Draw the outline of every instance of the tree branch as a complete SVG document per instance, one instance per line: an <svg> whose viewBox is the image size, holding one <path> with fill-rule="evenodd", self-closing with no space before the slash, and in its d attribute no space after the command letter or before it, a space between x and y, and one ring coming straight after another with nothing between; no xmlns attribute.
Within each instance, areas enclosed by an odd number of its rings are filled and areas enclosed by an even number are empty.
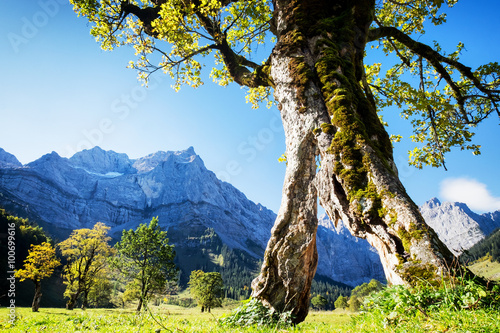
<svg viewBox="0 0 500 333"><path fill-rule="evenodd" d="M403 44L414 53L424 58L433 66L436 71L447 83L450 87L457 102L459 110L466 123L471 122L465 110L465 103L467 99L463 94L461 89L453 79L450 74L442 63L448 64L460 72L461 75L471 81L475 88L485 94L487 98L495 104L499 97L495 97L500 91L496 90L491 90L476 77L470 68L455 60L442 55L427 45L420 42L416 41L403 32L393 27L382 27L372 29L369 31L368 40L373 41L385 38L392 38Z"/></svg>
<svg viewBox="0 0 500 333"><path fill-rule="evenodd" d="M212 38L214 44L202 48L188 55L177 61L170 61L173 67L177 64L210 49L215 49L219 51L230 75L236 83L246 87L273 86L270 76L266 71L267 65L259 65L236 53L230 46L226 37L226 31L221 31L220 22L197 10L196 9L195 13L203 27ZM141 8L126 1L121 1L121 13L122 19L130 14L135 15L142 23L144 32L154 38L157 38L158 34L154 30L151 23L156 19L160 17L160 9L165 0L152 1L156 6ZM201 7L201 0L190 0L189 2L195 5L196 8ZM234 0L224 0L222 6L229 5ZM160 52L164 55L166 53ZM153 49L160 51L156 48ZM249 68L253 69L252 72ZM155 71L160 68L156 68Z"/></svg>

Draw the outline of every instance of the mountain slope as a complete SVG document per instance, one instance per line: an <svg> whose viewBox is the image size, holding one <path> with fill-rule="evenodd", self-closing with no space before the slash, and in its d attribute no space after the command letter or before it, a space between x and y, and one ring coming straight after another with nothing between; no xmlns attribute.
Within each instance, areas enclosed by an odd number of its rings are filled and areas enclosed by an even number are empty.
<svg viewBox="0 0 500 333"><path fill-rule="evenodd" d="M15 156L5 151L4 149L0 148L0 167L19 167L23 165L17 160Z"/></svg>
<svg viewBox="0 0 500 333"><path fill-rule="evenodd" d="M353 237L345 226L340 220L336 228L326 215L319 217L319 223L317 235L318 240L317 244L319 261L317 273L352 286L356 286L374 279L385 282L385 277L380 259L377 252L366 240Z"/></svg>
<svg viewBox="0 0 500 333"><path fill-rule="evenodd" d="M437 198L433 198L420 207L420 210L427 223L435 230L439 237L450 249L454 254L458 255L483 239L494 231L495 229L500 227L500 211L479 215L471 211L465 203L449 202L441 203Z"/></svg>
<svg viewBox="0 0 500 333"><path fill-rule="evenodd" d="M227 269L228 273L234 269L246 270L248 276L256 274L265 249L276 214L261 205L252 202L242 193L231 185L217 179L214 173L208 170L193 148L177 152L159 152L137 159L129 159L127 155L95 148L77 153L69 159L61 157L55 152L43 156L35 161L23 166L10 154L4 153L6 163L0 164L0 204L19 215L36 221L57 239L64 240L74 229L90 228L99 221L111 226L111 235L116 240L120 238L122 230L134 228L140 223L147 223L156 215L162 227L167 229L170 242L176 245L178 262L183 271L183 280L192 269L220 270ZM351 236L343 229L336 230L331 223L324 221L318 233L318 245L320 260L318 273L336 281L340 281L354 286L373 278L384 279L380 261L366 243ZM228 263L228 258L236 262Z"/></svg>

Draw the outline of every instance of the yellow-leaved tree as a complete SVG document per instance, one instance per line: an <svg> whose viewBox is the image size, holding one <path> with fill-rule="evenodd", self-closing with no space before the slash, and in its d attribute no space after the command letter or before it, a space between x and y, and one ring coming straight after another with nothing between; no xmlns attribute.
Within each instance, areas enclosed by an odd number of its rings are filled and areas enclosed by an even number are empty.
<svg viewBox="0 0 500 333"><path fill-rule="evenodd" d="M113 250L108 243L112 238L107 235L109 228L104 224L98 221L92 229L82 229L74 230L68 239L58 244L63 256L67 257L67 263L64 268L63 273L64 282L66 286L65 296L69 298L66 304L67 309L72 310L76 304L79 296L82 296L82 310L88 307L88 297L98 281L100 282L107 277L103 273L108 264L107 259L112 255Z"/></svg>
<svg viewBox="0 0 500 333"><path fill-rule="evenodd" d="M27 258L25 259L23 268L16 271L15 273L15 277L20 279L21 282L27 279L32 280L35 285L35 293L32 304L32 311L37 312L39 308L42 294L41 291L41 280L52 275L55 268L61 264L55 253L55 250L50 243L44 242L39 245L31 245Z"/></svg>

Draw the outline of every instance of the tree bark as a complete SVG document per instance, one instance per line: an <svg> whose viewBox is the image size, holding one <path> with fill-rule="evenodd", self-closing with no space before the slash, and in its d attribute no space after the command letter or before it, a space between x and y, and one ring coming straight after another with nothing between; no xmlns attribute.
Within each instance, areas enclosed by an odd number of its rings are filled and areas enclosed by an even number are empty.
<svg viewBox="0 0 500 333"><path fill-rule="evenodd" d="M143 297L142 296L139 298L139 302L137 307L136 312L140 312L142 308L143 301Z"/></svg>
<svg viewBox="0 0 500 333"><path fill-rule="evenodd" d="M41 296L42 296L41 289L41 282L38 280L34 280L35 288L35 292L32 304L32 312L38 312L40 306Z"/></svg>
<svg viewBox="0 0 500 333"><path fill-rule="evenodd" d="M83 298L81 308L82 310L86 310L88 307L88 296L89 290L85 290L83 293Z"/></svg>
<svg viewBox="0 0 500 333"><path fill-rule="evenodd" d="M70 299L67 301L66 305L66 309L71 310L73 310L75 305L76 305L76 301L79 295L79 293L73 293L70 295Z"/></svg>
<svg viewBox="0 0 500 333"><path fill-rule="evenodd" d="M418 208L409 197L399 179L393 159L391 142L377 115L371 94L361 85L364 77L363 56L369 27L373 19L375 2L371 0L345 1L317 0L313 1L301 0L289 1L275 0L274 4L278 41L271 57L271 75L275 85L274 95L279 107L285 131L287 164L281 206L265 254L260 275L252 282L253 296L278 312L291 311L296 323L303 321L308 313L310 288L317 266L316 233L317 227L317 199L334 222L341 218L354 236L367 239L377 250L381 258L387 280L391 284L415 284L418 280L437 281L452 269L455 258L420 215Z"/></svg>

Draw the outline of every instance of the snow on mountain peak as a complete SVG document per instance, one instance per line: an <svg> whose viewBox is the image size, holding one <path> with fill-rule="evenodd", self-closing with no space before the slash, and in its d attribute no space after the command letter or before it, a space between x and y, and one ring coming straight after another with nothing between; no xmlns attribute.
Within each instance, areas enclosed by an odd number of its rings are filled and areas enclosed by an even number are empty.
<svg viewBox="0 0 500 333"><path fill-rule="evenodd" d="M131 161L125 153L117 153L113 151L106 151L97 146L91 149L81 151L73 155L69 160L73 166L78 167L93 173L102 174L106 174L110 172L125 173L130 173L132 170L132 165Z"/></svg>
<svg viewBox="0 0 500 333"><path fill-rule="evenodd" d="M189 147L188 149L180 151L160 151L132 161L133 163L133 168L137 170L138 173L143 173L148 172L154 169L159 165L170 160L176 163L191 163L196 160L201 162L200 166L204 167L203 161L201 159L195 152L193 147Z"/></svg>

